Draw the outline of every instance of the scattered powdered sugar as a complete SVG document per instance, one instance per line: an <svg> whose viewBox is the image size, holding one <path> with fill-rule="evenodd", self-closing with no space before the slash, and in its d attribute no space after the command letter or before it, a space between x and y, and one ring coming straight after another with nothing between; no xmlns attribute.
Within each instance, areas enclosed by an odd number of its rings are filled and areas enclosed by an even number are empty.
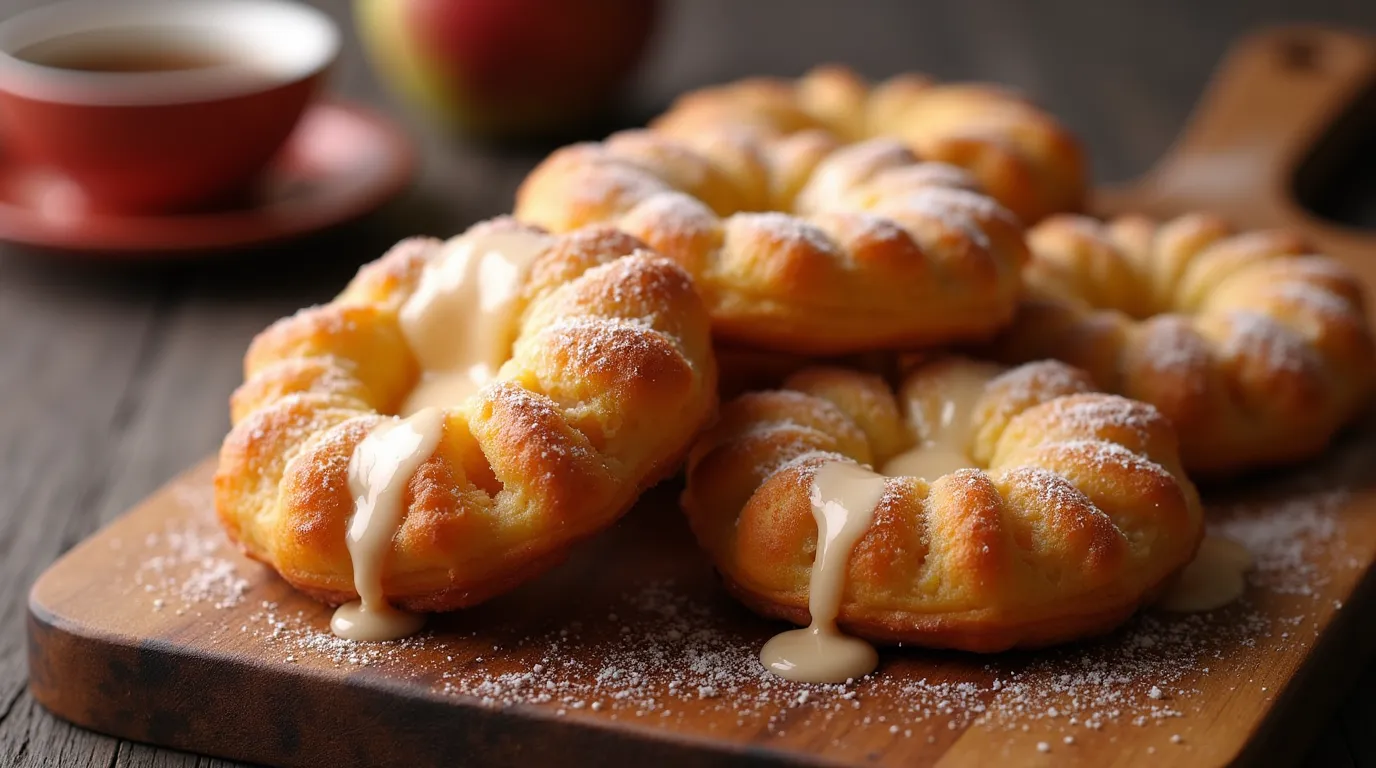
<svg viewBox="0 0 1376 768"><path fill-rule="evenodd" d="M1255 505L1240 505L1232 517L1212 527L1215 532L1243 544L1251 553L1256 563L1256 576L1269 590L1282 594L1313 595L1329 578L1314 560L1311 551L1315 543L1330 543L1339 532L1337 513L1350 496L1344 490L1328 490L1311 495L1261 506L1262 514L1256 514Z"/></svg>
<svg viewBox="0 0 1376 768"><path fill-rule="evenodd" d="M1083 514L1094 515L1104 519L1108 518L1107 514L1097 507L1085 494L1062 475L1042 467L1032 466L1019 466L1008 470L1004 475L1004 479L1012 484L1026 487L1034 493L1039 507L1038 512L1052 510L1063 513L1060 519L1067 519L1070 515Z"/></svg>
<svg viewBox="0 0 1376 768"><path fill-rule="evenodd" d="M1291 303L1309 310L1322 322L1343 323L1360 322L1360 310L1343 297L1319 284L1298 280L1290 280L1270 288L1269 293Z"/></svg>
<svg viewBox="0 0 1376 768"><path fill-rule="evenodd" d="M1311 566L1316 550L1334 549L1340 494L1297 496L1277 504L1228 507L1215 531L1241 540L1257 556L1253 590L1243 602L1213 613L1180 615L1148 611L1108 638L1041 652L985 656L902 650L886 650L878 673L835 686L794 683L769 675L756 657L773 626L761 621L756 629L723 597L698 585L651 579L631 584L608 604L586 605L578 620L534 629L466 623L391 643L357 644L329 635L325 609L288 611L275 603L262 603L239 629L288 662L343 667L379 667L403 671L416 684L489 707L546 706L558 716L580 711L651 722L709 722L712 729L762 725L772 733L835 722L911 737L973 726L998 731L1050 730L1060 744L1102 729L1185 723L1201 706L1203 679L1215 676L1246 685L1256 661L1246 657L1283 642L1313 642L1302 630L1314 620L1312 610L1279 614L1258 607L1269 591L1295 595L1303 583L1321 583L1322 575Z"/></svg>
<svg viewBox="0 0 1376 768"><path fill-rule="evenodd" d="M742 446L755 443L767 446L769 450L759 451L759 461L753 468L753 475L762 479L770 477L796 461L798 457L815 453L819 444L827 440L826 436L814 427L790 421L774 421L754 424L749 429L733 438L733 442Z"/></svg>
<svg viewBox="0 0 1376 768"><path fill-rule="evenodd" d="M1077 460L1089 463L1098 472L1111 471L1120 472L1146 472L1162 476L1171 476L1168 471L1148 458L1136 453L1119 443L1094 439L1075 439L1046 443L1046 448L1055 448L1075 454Z"/></svg>
<svg viewBox="0 0 1376 768"><path fill-rule="evenodd" d="M1049 407L1053 410L1058 429L1089 436L1096 435L1110 429L1131 430L1139 440L1145 444L1150 440L1152 427L1160 429L1164 423L1154 406L1122 397L1097 395L1086 397L1066 397L1053 400Z"/></svg>
<svg viewBox="0 0 1376 768"><path fill-rule="evenodd" d="M1043 402L1062 395L1096 391L1092 380L1081 370L1056 360L1042 360L1025 363L1009 369L992 378L985 387L989 390L999 392L1003 395L1000 399L1011 407L1024 407L1029 403Z"/></svg>
<svg viewBox="0 0 1376 768"><path fill-rule="evenodd" d="M844 219L832 219L819 217L813 224L824 231L840 245L848 258L847 264L854 269L863 268L863 261L859 258L866 252L857 248L860 243L862 248L873 248L882 243L889 248L900 248L912 254L914 259L924 259L912 237L898 222L890 218L862 211L848 213Z"/></svg>
<svg viewBox="0 0 1376 768"><path fill-rule="evenodd" d="M1190 319L1182 315L1157 315L1146 321L1137 330L1138 353L1134 358L1142 368L1140 375L1150 377L1165 375L1191 388L1191 394L1198 395L1203 393L1207 379L1202 375L1214 362L1207 342L1194 327Z"/></svg>
<svg viewBox="0 0 1376 768"><path fill-rule="evenodd" d="M975 176L964 168L940 162L925 161L905 166L885 169L876 175L872 185L879 189L888 190L914 189L934 186L958 188L974 192L979 192L979 183Z"/></svg>
<svg viewBox="0 0 1376 768"><path fill-rule="evenodd" d="M304 611L287 612L275 601L260 601L256 610L248 615L247 622L236 628L242 633L252 635L280 653L282 659L291 664L308 659L338 666L356 666L363 667L404 660L403 652L420 650L429 639L425 634L388 642L359 642L343 639L318 626L314 615L308 619ZM323 614L328 617L329 613L326 609Z"/></svg>
<svg viewBox="0 0 1376 768"><path fill-rule="evenodd" d="M177 486L177 502L199 513L159 532L149 533L143 542L145 549L159 553L142 560L134 575L135 584L151 597L154 611L170 608L179 615L193 606L208 605L217 609L227 609L239 605L249 591L250 582L240 574L236 559L226 558L231 549L223 531L214 523L210 494L198 493L189 486Z"/></svg>
<svg viewBox="0 0 1376 768"><path fill-rule="evenodd" d="M795 201L795 208L799 213L812 214L827 210L847 207L844 201L851 192L884 170L913 166L917 162L911 151L898 140L878 138L855 143L832 152L815 167L807 182L799 192Z"/></svg>
<svg viewBox="0 0 1376 768"><path fill-rule="evenodd" d="M761 212L757 213L736 213L726 220L726 241L723 253L737 253L740 249L736 239L743 237L748 238L755 233L768 239L772 246L782 248L787 243L798 243L813 251L827 255L840 263L846 255L840 246L821 228L793 215L779 212Z"/></svg>
<svg viewBox="0 0 1376 768"><path fill-rule="evenodd" d="M658 193L644 200L626 214L623 225L634 223L637 229L650 228L659 243L692 242L702 233L710 232L719 225L719 217L700 200L687 194L675 191Z"/></svg>
<svg viewBox="0 0 1376 768"><path fill-rule="evenodd" d="M1315 350L1303 337L1271 316L1257 312L1237 310L1228 313L1231 333L1224 338L1219 348L1220 355L1227 360L1242 358L1253 359L1266 371L1285 371L1298 374L1305 374L1316 369Z"/></svg>
<svg viewBox="0 0 1376 768"><path fill-rule="evenodd" d="M838 742L875 728L892 737L928 739L969 727L1004 733L1034 730L1047 744L1072 745L1103 731L1162 726L1161 741L1183 733L1181 744L1208 724L1193 719L1222 686L1244 687L1260 699L1276 695L1263 675L1272 653L1314 643L1322 611L1332 611L1332 602L1316 599L1336 569L1359 566L1344 555L1341 519L1344 497L1327 481L1281 495L1279 501L1236 503L1215 508L1212 531L1244 543L1257 559L1249 593L1241 602L1212 613L1182 615L1148 611L1106 638L1033 653L1009 653L986 656L910 649L885 649L878 672L844 684L820 685L787 682L766 672L757 660L762 642L780 626L750 617L707 578L669 579L650 570L627 571L620 591L589 593L587 601L551 620L547 604L534 611L477 609L435 619L433 629L399 642L357 643L336 638L328 630L329 609L306 600L264 600L283 588L266 570L244 564L213 524L208 496L185 502L198 512L144 541L148 554L137 575L152 599L188 606L202 603L230 608L212 640L288 664L330 668L368 668L439 694L493 708L540 706L553 715L627 719L711 732L756 726L780 738L796 730L839 733ZM652 556L673 559L685 544L648 541L644 546L673 548ZM823 456L813 452L793 459L803 463Z"/></svg>
<svg viewBox="0 0 1376 768"><path fill-rule="evenodd" d="M609 712L613 717L664 720L694 717L765 725L770 730L836 720L906 734L977 726L998 730L1026 730L1029 724L1056 727L1066 736L1111 725L1140 727L1187 717L1201 693L1198 680L1237 661L1223 656L1231 648L1250 646L1278 629L1273 621L1246 604L1212 614L1177 615L1148 613L1108 639L1031 655L979 656L890 651L877 674L836 686L793 683L769 675L756 659L765 631L745 635L723 618L720 604L672 581L649 581L630 588L602 615L592 608L587 619L528 635L503 635L489 655L472 653L487 631L451 632L384 644L355 644L329 636L316 615L284 614L276 604L264 603L243 628L288 658L340 666L398 665L411 671L441 693L473 699L486 706L546 705L565 711ZM1324 526L1308 522L1302 535L1278 519L1308 503L1299 501L1268 510L1248 526L1236 527L1258 554L1258 583L1265 583L1289 558L1290 540L1313 546L1308 532L1323 534ZM413 651L443 649L455 645L454 662L411 669ZM1326 499L1306 513L1315 521L1323 517ZM1261 533L1268 530L1287 541L1283 544Z"/></svg>
<svg viewBox="0 0 1376 768"><path fill-rule="evenodd" d="M993 245L981 222L1000 221L1011 227L1019 227L1016 218L996 201L982 194L957 187L922 186L901 197L885 200L880 208L880 212L909 212L939 221L945 226L961 230L981 249L988 250Z"/></svg>
<svg viewBox="0 0 1376 768"><path fill-rule="evenodd" d="M598 211L614 215L628 211L641 201L673 189L668 184L650 171L621 159L604 155L598 156L583 167L571 172L543 171L538 167L525 182L545 193L538 196L531 192L524 197L532 201L528 207L538 209L543 205L565 214ZM542 187L553 187L554 191L544 191ZM518 216L523 211L518 206Z"/></svg>
<svg viewBox="0 0 1376 768"><path fill-rule="evenodd" d="M641 369L644 364L658 362L666 353L681 356L678 340L652 327L644 319L585 316L567 316L558 319L541 329L536 339L541 346L556 349L565 356L566 375L570 377L587 373L605 374L620 370L627 376L640 376L646 374Z"/></svg>

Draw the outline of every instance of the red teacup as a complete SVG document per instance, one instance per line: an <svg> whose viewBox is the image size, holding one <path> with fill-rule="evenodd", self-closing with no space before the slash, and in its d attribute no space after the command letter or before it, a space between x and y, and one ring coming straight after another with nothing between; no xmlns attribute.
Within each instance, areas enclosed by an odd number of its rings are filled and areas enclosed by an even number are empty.
<svg viewBox="0 0 1376 768"><path fill-rule="evenodd" d="M280 0L70 0L12 17L0 25L0 144L19 162L51 167L70 177L83 190L92 208L123 213L157 213L209 207L231 201L244 192L288 137L337 54L340 35L331 21L316 9Z"/></svg>

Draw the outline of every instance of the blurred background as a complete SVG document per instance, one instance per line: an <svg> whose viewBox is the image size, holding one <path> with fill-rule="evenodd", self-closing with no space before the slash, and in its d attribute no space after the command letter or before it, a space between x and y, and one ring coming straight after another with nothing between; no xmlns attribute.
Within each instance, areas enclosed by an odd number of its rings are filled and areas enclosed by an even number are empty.
<svg viewBox="0 0 1376 768"><path fill-rule="evenodd" d="M327 95L363 104L394 118L416 146L418 174L406 191L374 213L326 232L285 244L140 262L66 254L0 243L0 765L10 756L23 765L150 764L157 751L78 731L46 715L24 692L23 603L28 584L57 556L184 468L214 451L228 426L226 399L240 379L242 354L251 337L275 318L334 295L356 268L400 238L411 234L452 235L480 219L507 212L520 179L557 144L548 140L472 140L437 122L384 84L363 51L351 1L316 0L343 31L342 50L327 86ZM616 107L580 131L586 138L642 123L687 89L750 75L797 75L819 62L844 62L870 78L917 70L944 79L997 81L1025 91L1079 134L1089 150L1096 182L1126 180L1146 170L1167 149L1231 41L1260 26L1310 21L1376 34L1376 3L1369 0L1138 0L1111 2L988 0L829 2L810 0L665 0L643 59ZM1313 764L1376 764L1376 741L1365 735L1376 718L1376 673L1367 671L1362 688L1315 748ZM1339 180L1335 210L1372 211L1371 185ZM542 24L540 6L581 5L592 0L525 0L530 25ZM0 19L42 4L36 0L3 0ZM1355 175L1376 153L1369 143L1345 167ZM195 759L163 753L158 765L196 765ZM378 3L438 3L443 0L373 0Z"/></svg>

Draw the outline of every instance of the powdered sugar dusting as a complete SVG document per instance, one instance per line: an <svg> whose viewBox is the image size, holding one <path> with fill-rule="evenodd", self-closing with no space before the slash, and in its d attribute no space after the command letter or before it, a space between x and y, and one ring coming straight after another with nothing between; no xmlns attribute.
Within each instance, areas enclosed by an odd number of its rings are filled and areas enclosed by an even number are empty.
<svg viewBox="0 0 1376 768"><path fill-rule="evenodd" d="M1309 315L1309 323L1341 326L1363 323L1361 308L1342 296L1322 285L1301 280L1291 280L1270 287L1267 293L1298 311ZM1291 319L1291 327L1307 336L1312 336L1315 329L1306 327L1305 318L1301 317L1298 323Z"/></svg>
<svg viewBox="0 0 1376 768"><path fill-rule="evenodd" d="M977 179L964 168L940 162L920 162L912 165L887 169L876 175L873 185L884 190L910 190L933 186L949 187L978 192L980 188Z"/></svg>
<svg viewBox="0 0 1376 768"><path fill-rule="evenodd" d="M1019 466L1009 470L1002 475L1008 483L1029 487L1037 497L1038 506L1047 510L1055 510L1065 514L1077 516L1083 514L1094 515L1107 519L1107 515L1101 510L1081 491L1063 476L1042 467L1032 466Z"/></svg>
<svg viewBox="0 0 1376 768"><path fill-rule="evenodd" d="M1094 391L1093 383L1084 372L1059 361L1043 360L1022 364L1001 373L990 380L987 389L1003 394L1001 399L1018 405L1041 402L1063 395Z"/></svg>
<svg viewBox="0 0 1376 768"><path fill-rule="evenodd" d="M730 240L732 235L739 229L752 230L761 233L777 246L790 242L800 243L813 250L831 256L835 261L840 261L847 255L841 249L822 229L795 216L777 212L766 212L762 213L739 213L732 216L727 222L728 242L727 250L731 250Z"/></svg>
<svg viewBox="0 0 1376 768"><path fill-rule="evenodd" d="M307 603L296 611L273 602L260 603L237 631L270 654L297 664L390 669L435 692L490 707L540 706L567 717L574 713L714 729L762 726L772 734L836 723L860 732L875 727L908 739L973 727L999 732L1035 729L1074 739L1093 738L1094 731L1167 725L1176 731L1203 707L1205 680L1216 675L1256 690L1250 658L1279 643L1311 643L1318 603L1262 611L1277 595L1297 595L1296 584L1322 576L1302 566L1339 547L1336 517L1339 495L1297 496L1276 504L1229 506L1217 531L1243 541L1258 557L1251 591L1243 603L1209 614L1175 615L1149 612L1106 639L1038 653L988 656L939 654L918 650L888 649L878 673L841 685L796 684L768 675L757 661L757 651L776 625L745 616L709 584L654 578L628 581L618 595L580 607L578 619L553 625L465 620L401 642L356 645L328 634L322 611Z"/></svg>
<svg viewBox="0 0 1376 768"><path fill-rule="evenodd" d="M1332 476L1318 476L1264 499L1213 506L1211 531L1245 543L1258 563L1243 601L1212 613L1181 615L1149 611L1106 638L1049 650L985 656L887 648L877 673L838 686L791 683L768 675L756 660L760 646L780 625L753 617L723 593L689 542L687 529L661 530L663 496L653 509L642 509L542 586L434 620L431 630L403 641L365 644L336 639L328 630L329 609L294 594L266 570L245 562L214 527L210 496L202 488L180 492L186 513L145 541L123 544L125 554L142 554L138 580L150 603L161 600L173 622L172 608L195 609L215 648L318 669L360 669L461 702L495 708L536 707L553 716L630 720L707 736L740 728L759 728L784 744L833 732L837 748L866 742L873 729L891 738L946 739L964 728L977 728L1010 740L1027 730L1057 749L1142 728L1159 735L1164 749L1175 734L1186 744L1206 728L1221 694L1231 688L1257 702L1275 696L1297 658L1279 651L1312 645L1335 606L1330 585L1363 567L1349 552L1343 522L1346 494ZM187 583L224 584L218 576L225 568L245 584L227 592L184 588ZM837 456L809 452L792 460L805 483L810 466ZM578 599L557 599L561 585L590 578L604 585L566 593Z"/></svg>
<svg viewBox="0 0 1376 768"><path fill-rule="evenodd" d="M1194 389L1193 394L1201 394L1205 385L1203 374L1214 362L1208 345L1185 316L1166 315L1153 318L1136 329L1139 353L1134 359L1141 361L1144 376L1167 375Z"/></svg>
<svg viewBox="0 0 1376 768"><path fill-rule="evenodd" d="M972 242L982 249L989 249L992 245L989 235L985 230L985 222L1002 222L1004 226L1017 228L1019 224L1013 215L991 198L976 192L954 187L922 186L904 195L885 200L879 211L897 214L909 212L941 222L945 226L963 231Z"/></svg>
<svg viewBox="0 0 1376 768"><path fill-rule="evenodd" d="M1254 505L1240 504L1232 517L1212 527L1214 532L1242 543L1251 552L1257 563L1256 579L1263 581L1268 589L1280 594L1315 595L1317 589L1327 583L1329 576L1310 555L1313 544L1333 542L1339 531L1338 510L1350 499L1347 491L1329 489L1295 499L1262 505L1260 515Z"/></svg>
<svg viewBox="0 0 1376 768"><path fill-rule="evenodd" d="M1304 374L1315 368L1315 350L1300 336L1268 315L1247 311L1234 311L1228 314L1230 333L1223 339L1219 350L1222 357L1229 360L1243 358L1256 360L1263 370Z"/></svg>
<svg viewBox="0 0 1376 768"><path fill-rule="evenodd" d="M1145 403L1116 396L1059 397L1050 404L1060 429L1088 436L1098 435L1107 430L1129 430L1144 444L1148 442L1153 428L1162 429L1164 422L1155 407Z"/></svg>
<svg viewBox="0 0 1376 768"><path fill-rule="evenodd" d="M1080 440L1076 439L1049 443L1048 447L1055 447L1075 454L1078 460L1089 463L1093 469L1099 472L1111 471L1144 472L1170 477L1170 473L1158 464L1118 443L1101 440L1088 439Z"/></svg>
<svg viewBox="0 0 1376 768"><path fill-rule="evenodd" d="M153 610L168 610L180 615L194 608L208 607L222 610L238 606L249 592L250 582L240 573L239 558L235 557L225 535L213 520L213 500L209 494L191 486L176 486L177 501L192 512L189 518L158 532L148 533L143 542L144 549L158 553L142 559L134 573L134 583L145 593Z"/></svg>

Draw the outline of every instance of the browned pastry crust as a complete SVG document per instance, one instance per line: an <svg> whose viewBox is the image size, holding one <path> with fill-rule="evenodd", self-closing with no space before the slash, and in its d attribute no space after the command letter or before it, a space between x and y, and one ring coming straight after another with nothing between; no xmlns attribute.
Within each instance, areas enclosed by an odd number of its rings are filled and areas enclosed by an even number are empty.
<svg viewBox="0 0 1376 768"><path fill-rule="evenodd" d="M1202 511L1195 490L1180 466L1174 434L1167 420L1150 405L1094 391L1088 375L1059 362L1025 364L987 380L973 415L972 468L929 480L912 477L890 477L872 524L853 550L838 620L847 632L873 640L987 652L1052 644L1109 631L1157 594L1167 580L1192 559L1203 533ZM888 384L875 375L840 369L813 369L796 375L784 390L750 393L725 405L718 424L700 438L690 455L683 505L697 537L735 595L762 615L805 624L817 532L809 497L813 472L825 462L840 460L878 466L924 437L924 414L939 412L944 393L973 362L950 358L915 369L903 386L910 405L900 406Z"/></svg>
<svg viewBox="0 0 1376 768"><path fill-rule="evenodd" d="M800 354L837 354L988 339L1011 319L1020 294L1019 270L1027 255L1021 227L1013 214L979 191L970 175L949 165L922 162L895 139L876 139L846 146L817 131L770 138L715 135L674 138L641 130L558 150L530 174L518 192L514 216L560 233L596 223L611 223L640 238L685 268L693 277L708 306L719 341Z"/></svg>
<svg viewBox="0 0 1376 768"><path fill-rule="evenodd" d="M1087 370L1102 388L1154 404L1176 427L1186 468L1197 474L1224 474L1302 459L1320 452L1338 430L1369 404L1376 379L1376 356L1359 280L1338 261L1314 253L1297 237L1278 231L1238 233L1217 217L1195 214L1160 223L1134 215L1104 223L1079 216L1054 217L1032 229L1028 238L1034 255L1025 272L1031 295L1010 330L995 344L995 354L1008 362L1055 357Z"/></svg>
<svg viewBox="0 0 1376 768"><path fill-rule="evenodd" d="M922 157L962 167L974 174L984 189L1029 224L1056 212L1081 211L1089 179L1084 153L1075 137L1050 115L1006 88L980 83L938 83L923 75L907 74L871 85L846 68L824 65L794 81L769 78L753 78L691 92L679 98L670 110L651 124L655 130L677 136L691 136L726 129L785 135L819 128L850 142L881 136L900 139Z"/></svg>
<svg viewBox="0 0 1376 768"><path fill-rule="evenodd" d="M508 362L496 380L463 403L447 408L440 447L412 476L403 500L405 515L384 564L383 587L390 603L409 610L440 611L471 605L507 590L559 561L572 544L614 522L646 487L674 468L694 435L714 411L716 374L706 311L685 272L624 233L600 228L553 238L533 265L523 290L524 311ZM232 397L233 429L225 439L215 480L217 510L224 527L248 554L274 567L294 586L329 604L355 598L345 528L354 508L346 473L357 443L396 410L421 373L399 327L398 313L442 243L419 238L403 242L362 270L336 300L283 319L257 336L245 357L245 381ZM523 228L511 220L495 220L479 228Z"/></svg>

